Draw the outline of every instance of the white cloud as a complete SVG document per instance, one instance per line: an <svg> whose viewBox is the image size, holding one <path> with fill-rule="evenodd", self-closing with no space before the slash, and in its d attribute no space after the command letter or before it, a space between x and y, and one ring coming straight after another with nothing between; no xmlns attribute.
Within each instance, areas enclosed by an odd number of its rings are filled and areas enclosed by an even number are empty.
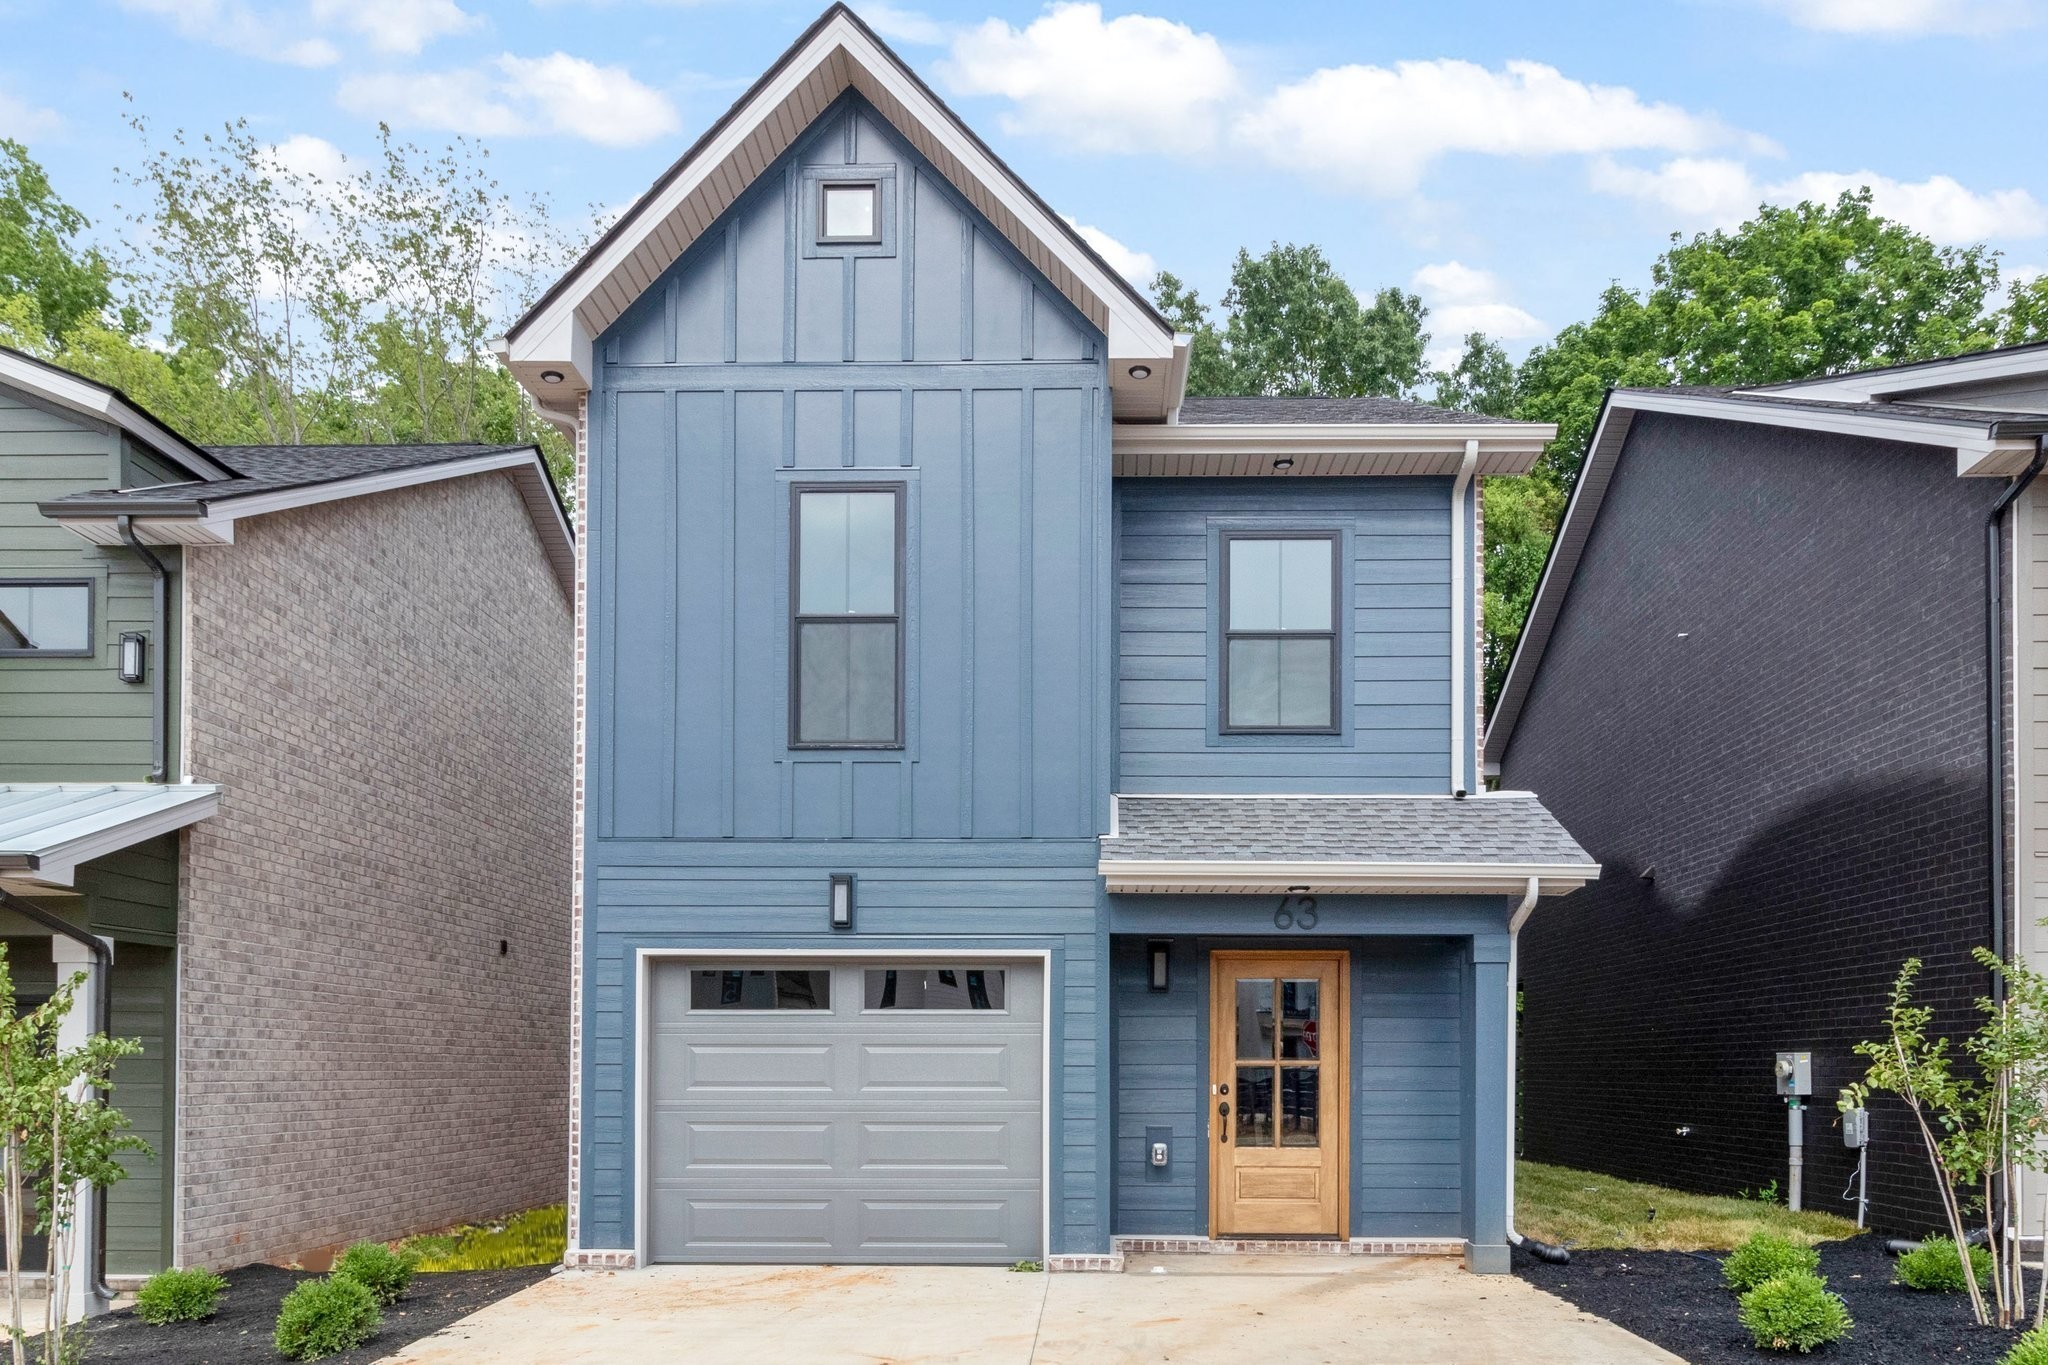
<svg viewBox="0 0 2048 1365"><path fill-rule="evenodd" d="M342 106L352 112L398 124L483 136L564 135L607 146L636 145L675 134L681 123L667 96L638 82L623 67L603 66L560 52L536 59L504 54L488 65L431 72L365 74L344 79L337 95Z"/></svg>
<svg viewBox="0 0 2048 1365"><path fill-rule="evenodd" d="M482 23L481 17L463 10L452 0L312 0L311 15L319 23L345 28L363 37L374 50L385 53L416 54L435 39L473 29Z"/></svg>
<svg viewBox="0 0 2048 1365"><path fill-rule="evenodd" d="M1430 308L1428 321L1434 342L1427 357L1431 366L1447 369L1462 354L1464 336L1478 330L1497 342L1546 337L1551 329L1531 313L1507 300L1505 287L1494 273L1453 260L1421 266L1411 277L1410 287Z"/></svg>
<svg viewBox="0 0 2048 1365"><path fill-rule="evenodd" d="M894 42L925 46L938 46L947 43L956 30L920 12L885 3L862 3L855 6L860 17L882 37Z"/></svg>
<svg viewBox="0 0 2048 1365"><path fill-rule="evenodd" d="M1385 196L1413 192L1431 161L1450 153L1529 157L1639 149L1696 151L1740 137L1719 121L1667 103L1647 102L1627 87L1586 84L1541 63L1513 60L1497 71L1462 60L1399 62L1391 68L1365 65L1326 68L1276 90L1237 122L1237 139L1275 163L1309 174L1333 177L1354 188Z"/></svg>
<svg viewBox="0 0 2048 1365"><path fill-rule="evenodd" d="M1156 259L1149 253L1131 248L1101 229L1080 223L1070 216L1062 215L1066 222L1113 268L1126 279L1140 286L1148 285L1159 269Z"/></svg>
<svg viewBox="0 0 2048 1365"><path fill-rule="evenodd" d="M347 157L336 145L316 136L299 133L270 148L270 158L278 169L290 175L330 183L338 182L348 174Z"/></svg>
<svg viewBox="0 0 2048 1365"><path fill-rule="evenodd" d="M303 25L276 13L262 13L236 0L120 0L127 12L167 19L181 36L262 60L304 67L332 65L341 56L333 44L322 38L303 36Z"/></svg>
<svg viewBox="0 0 2048 1365"><path fill-rule="evenodd" d="M1593 189L1656 204L1688 224L1729 227L1749 217L1760 203L1832 202L1844 192L1868 186L1876 212L1912 227L1940 243L1958 245L1998 239L2030 238L2048 235L2048 208L2025 189L1973 191L1945 174L1910 183L1867 170L1850 173L1815 171L1760 184L1743 164L1732 160L1677 158L1653 170L1621 165L1603 158L1592 169Z"/></svg>
<svg viewBox="0 0 2048 1365"><path fill-rule="evenodd" d="M1011 101L1012 111L1000 120L1006 131L1050 134L1086 150L1197 152L1213 144L1220 125L1221 107L1237 93L1240 78L1216 37L1168 20L1133 13L1105 21L1098 3L1058 3L1022 30L994 18L958 35L938 72L951 89L966 95L998 95Z"/></svg>
<svg viewBox="0 0 2048 1365"><path fill-rule="evenodd" d="M1900 37L1928 34L1983 34L2032 24L2037 16L2027 0L1765 0L1766 4L1800 26L1819 31Z"/></svg>
<svg viewBox="0 0 2048 1365"><path fill-rule="evenodd" d="M37 106L0 89L0 137L23 141L53 133L61 126L61 117L52 109Z"/></svg>

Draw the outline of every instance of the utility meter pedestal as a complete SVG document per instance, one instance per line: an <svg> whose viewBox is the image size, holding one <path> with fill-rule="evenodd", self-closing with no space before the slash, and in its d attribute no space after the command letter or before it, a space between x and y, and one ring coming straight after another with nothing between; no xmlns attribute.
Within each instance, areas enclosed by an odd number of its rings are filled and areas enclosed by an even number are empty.
<svg viewBox="0 0 2048 1365"><path fill-rule="evenodd" d="M1812 1093L1811 1056L1810 1051L1783 1051L1776 1054L1775 1068L1776 1092L1787 1105L1789 1159L1787 1201L1790 1210L1799 1211L1803 1206L1803 1130L1804 1098Z"/></svg>

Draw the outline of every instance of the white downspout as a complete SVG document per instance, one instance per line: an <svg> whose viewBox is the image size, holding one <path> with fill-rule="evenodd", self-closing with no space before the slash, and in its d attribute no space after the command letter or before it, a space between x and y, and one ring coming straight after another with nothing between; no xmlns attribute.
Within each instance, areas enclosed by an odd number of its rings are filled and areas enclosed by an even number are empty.
<svg viewBox="0 0 2048 1365"><path fill-rule="evenodd" d="M1516 1006L1518 991L1518 934L1535 907L1539 893L1539 879L1530 876L1527 881L1524 895L1512 913L1508 925L1510 952L1507 974L1508 1011L1506 1053L1506 1135L1508 1151L1506 1196L1506 1234L1509 1245L1528 1248L1545 1260L1569 1261L1569 1252L1524 1238L1515 1227L1515 1140L1517 1105L1516 1089L1518 1017Z"/></svg>
<svg viewBox="0 0 2048 1365"><path fill-rule="evenodd" d="M1461 466L1454 480L1451 499L1451 573L1452 637L1450 653L1451 725L1450 789L1453 794L1467 789L1467 757L1464 726L1470 718L1466 704L1466 662L1472 642L1472 621L1466 618L1472 604L1467 601L1471 551L1466 538L1467 520L1464 514L1465 495L1473 477L1479 454L1479 440L1467 439Z"/></svg>

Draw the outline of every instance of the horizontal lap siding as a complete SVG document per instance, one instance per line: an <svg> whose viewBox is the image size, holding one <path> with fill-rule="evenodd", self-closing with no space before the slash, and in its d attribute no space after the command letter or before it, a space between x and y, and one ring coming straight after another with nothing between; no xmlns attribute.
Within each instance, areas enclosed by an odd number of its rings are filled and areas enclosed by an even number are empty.
<svg viewBox="0 0 2048 1365"><path fill-rule="evenodd" d="M1440 792L1448 781L1450 723L1450 480L1427 478L1299 480L1122 480L1117 486L1118 788L1130 792ZM1261 529L1339 530L1346 559L1340 625L1340 735L1259 738L1218 733L1221 537L1224 531Z"/></svg>
<svg viewBox="0 0 2048 1365"><path fill-rule="evenodd" d="M0 660L0 782L143 780L151 770L150 688L121 683L114 669L116 643L121 632L152 630L152 578L130 551L90 546L38 511L38 503L78 492L136 482L153 483L168 468L159 461L123 460L121 440L111 433L92 430L0 391L0 578L79 578L92 580L94 657ZM174 573L170 621L177 621L176 579L180 551L166 546L156 551ZM171 714L179 708L177 664L170 658ZM174 772L178 737L172 734Z"/></svg>
<svg viewBox="0 0 2048 1365"><path fill-rule="evenodd" d="M1315 947L1343 947L1352 954L1352 1034L1350 1068L1352 1152L1352 1236L1459 1236L1464 1224L1468 1106L1461 945L1453 940L1318 940ZM1144 940L1119 938L1112 949L1116 1144L1115 1232L1128 1235L1204 1235L1208 1234L1208 1064L1209 952L1258 941L1173 939L1168 993L1149 990ZM1171 1144L1169 1166L1163 1172L1149 1165L1148 1130L1165 1129Z"/></svg>

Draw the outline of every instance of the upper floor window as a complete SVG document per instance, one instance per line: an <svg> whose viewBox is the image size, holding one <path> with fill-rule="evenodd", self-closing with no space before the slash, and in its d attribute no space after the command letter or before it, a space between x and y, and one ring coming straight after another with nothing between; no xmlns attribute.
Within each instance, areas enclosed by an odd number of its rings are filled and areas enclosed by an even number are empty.
<svg viewBox="0 0 2048 1365"><path fill-rule="evenodd" d="M1331 532L1227 535L1223 538L1223 583L1222 732L1333 734L1337 729L1337 613L1341 597L1337 584L1338 537Z"/></svg>
<svg viewBox="0 0 2048 1365"><path fill-rule="evenodd" d="M92 606L90 580L0 579L0 656L89 657L92 653Z"/></svg>
<svg viewBox="0 0 2048 1365"><path fill-rule="evenodd" d="M820 185L819 218L819 242L824 243L874 243L880 241L881 186L875 181L845 182L827 182Z"/></svg>
<svg viewBox="0 0 2048 1365"><path fill-rule="evenodd" d="M792 655L791 743L799 747L887 748L901 745L902 600L901 563L902 485L801 485L793 488Z"/></svg>

